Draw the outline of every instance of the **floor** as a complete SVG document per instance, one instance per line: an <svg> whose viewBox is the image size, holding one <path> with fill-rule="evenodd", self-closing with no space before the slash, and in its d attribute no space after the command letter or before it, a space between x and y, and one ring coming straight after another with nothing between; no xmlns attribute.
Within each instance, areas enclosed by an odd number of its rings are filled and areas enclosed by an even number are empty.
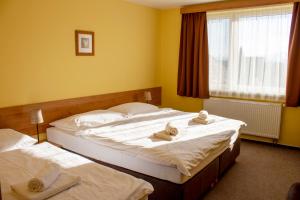
<svg viewBox="0 0 300 200"><path fill-rule="evenodd" d="M286 199L287 192L291 184L295 182L300 182L300 150L290 149L266 144L247 141L243 141L241 145L241 153L235 164L225 175L215 187L215 188L206 195L205 200L282 200Z"/></svg>

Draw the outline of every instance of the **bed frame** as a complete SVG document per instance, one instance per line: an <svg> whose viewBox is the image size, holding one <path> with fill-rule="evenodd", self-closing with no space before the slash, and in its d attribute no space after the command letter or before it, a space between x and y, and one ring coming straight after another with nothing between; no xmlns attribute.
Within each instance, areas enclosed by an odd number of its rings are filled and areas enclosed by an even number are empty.
<svg viewBox="0 0 300 200"><path fill-rule="evenodd" d="M161 87L156 87L154 88L150 88L121 92L84 97L62 100L47 102L25 105L16 106L4 108L0 108L0 128L11 128L29 135L34 135L36 130L34 125L30 124L30 113L36 109L42 109L45 123L41 125L40 132L45 132L48 127L50 122L75 114L98 109L103 109L120 104L134 101L145 102L144 93L146 91L151 91L152 99L151 103L155 105L161 105ZM146 175L127 169L92 159L90 159L107 166L145 180L149 182L153 185L155 190L149 197L149 199L162 200L192 200L201 199L206 192L215 185L230 166L235 162L235 158L239 155L240 149L240 138L235 143L232 149L228 149L189 180L183 184L177 184Z"/></svg>
<svg viewBox="0 0 300 200"><path fill-rule="evenodd" d="M88 157L81 155L95 162L103 165L120 171L129 174L133 176L144 180L152 184L154 188L154 192L148 196L149 200L197 200L202 199L205 194L216 185L216 184L225 173L235 162L235 160L240 153L240 138L238 138L234 144L232 148L228 148L220 155L203 169L186 182L182 184L178 184L174 183L137 172L121 167L104 162ZM78 154L78 153L65 149L66 150Z"/></svg>
<svg viewBox="0 0 300 200"><path fill-rule="evenodd" d="M60 119L76 114L98 109L106 109L110 107L124 103L132 102L136 101L141 102L146 102L144 94L146 90L151 92L152 99L149 103L156 105L161 105L161 87L155 87L153 88L148 88L136 90L127 91L83 97L68 99L53 101L32 104L15 106L10 107L0 108L0 128L11 128L26 134L31 135L36 135L36 126L30 123L30 118L31 112L37 109L42 109L44 119L44 123L40 125L40 132L45 133L47 128L51 126L48 124L54 121Z"/></svg>

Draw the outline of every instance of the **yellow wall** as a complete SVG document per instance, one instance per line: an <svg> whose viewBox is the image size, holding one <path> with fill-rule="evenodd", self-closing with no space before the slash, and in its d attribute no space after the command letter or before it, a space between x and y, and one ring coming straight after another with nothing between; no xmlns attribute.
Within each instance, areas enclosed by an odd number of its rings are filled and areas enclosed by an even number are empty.
<svg viewBox="0 0 300 200"><path fill-rule="evenodd" d="M157 50L159 14L157 10L119 0L9 0L0 0L0 7L0 103L0 107L4 107L23 104L99 94L103 93L137 89L156 86ZM74 29L90 30L95 32L95 56L89 57L75 56Z"/></svg>
<svg viewBox="0 0 300 200"><path fill-rule="evenodd" d="M160 33L159 42L159 69L158 73L160 82L163 89L163 106L176 108L187 111L199 111L202 107L202 101L197 99L180 97L176 95L177 81L178 58L179 52L180 32L181 20L180 9L171 9L167 10L160 11L160 22L159 29ZM281 144L300 147L300 108L284 108L282 120L281 134L279 142ZM246 137L253 139L267 141L271 141L259 138L251 137Z"/></svg>

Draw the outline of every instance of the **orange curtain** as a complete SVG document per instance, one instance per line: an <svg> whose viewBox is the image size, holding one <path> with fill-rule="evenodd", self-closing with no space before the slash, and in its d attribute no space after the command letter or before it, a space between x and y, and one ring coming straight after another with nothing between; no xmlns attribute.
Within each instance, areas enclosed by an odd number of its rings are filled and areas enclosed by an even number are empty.
<svg viewBox="0 0 300 200"><path fill-rule="evenodd" d="M183 14L182 17L181 34L180 45L179 64L178 71L177 94L181 96L193 97L198 98L209 98L209 78L208 80L209 72L208 68L209 62L208 46L207 25L207 19L205 11L200 13L195 13Z"/></svg>
<svg viewBox="0 0 300 200"><path fill-rule="evenodd" d="M300 50L299 52L300 46L300 6L299 2L295 2L294 5L292 20L290 37L289 46L288 67L287 85L286 92L286 105L288 106L295 107L300 106Z"/></svg>

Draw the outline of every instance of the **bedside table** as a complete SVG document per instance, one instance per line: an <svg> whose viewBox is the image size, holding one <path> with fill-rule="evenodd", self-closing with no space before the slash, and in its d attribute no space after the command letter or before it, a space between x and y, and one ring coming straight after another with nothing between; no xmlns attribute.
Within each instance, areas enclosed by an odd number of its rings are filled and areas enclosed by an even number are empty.
<svg viewBox="0 0 300 200"><path fill-rule="evenodd" d="M47 137L46 133L42 133L38 134L40 135L40 141L35 144L37 144L42 143L46 141L47 141ZM33 139L37 139L37 135L35 135L31 137L35 138Z"/></svg>

